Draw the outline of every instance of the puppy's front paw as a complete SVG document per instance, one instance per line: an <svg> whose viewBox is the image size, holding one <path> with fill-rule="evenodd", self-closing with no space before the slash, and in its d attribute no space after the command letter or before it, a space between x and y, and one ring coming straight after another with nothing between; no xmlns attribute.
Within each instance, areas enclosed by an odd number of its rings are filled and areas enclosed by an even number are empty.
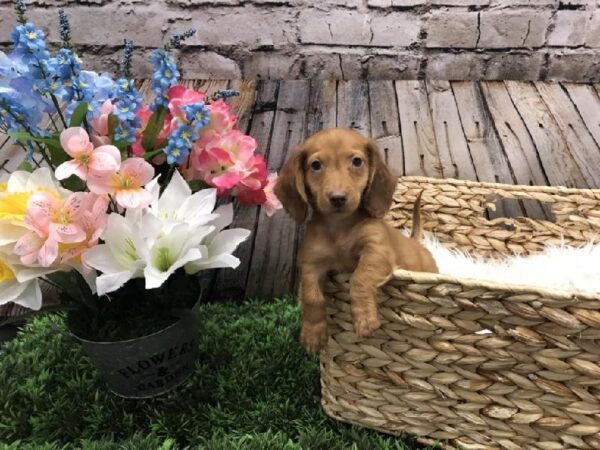
<svg viewBox="0 0 600 450"><path fill-rule="evenodd" d="M376 313L374 314L367 314L354 317L353 323L354 327L355 334L360 337L365 337L370 335L381 326L380 322L378 317Z"/></svg>
<svg viewBox="0 0 600 450"><path fill-rule="evenodd" d="M327 329L327 322L320 322L316 324L303 323L300 336L300 342L308 353L318 353L324 348L327 343L328 338Z"/></svg>

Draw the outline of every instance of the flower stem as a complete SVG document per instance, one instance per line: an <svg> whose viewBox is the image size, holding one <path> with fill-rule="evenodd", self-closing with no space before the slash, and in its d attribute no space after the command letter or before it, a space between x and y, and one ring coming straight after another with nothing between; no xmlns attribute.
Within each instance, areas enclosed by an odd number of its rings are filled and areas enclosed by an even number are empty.
<svg viewBox="0 0 600 450"><path fill-rule="evenodd" d="M50 94L51 96L52 101L57 111L63 125L65 129L69 127L68 126L64 117L56 96L54 94Z"/></svg>

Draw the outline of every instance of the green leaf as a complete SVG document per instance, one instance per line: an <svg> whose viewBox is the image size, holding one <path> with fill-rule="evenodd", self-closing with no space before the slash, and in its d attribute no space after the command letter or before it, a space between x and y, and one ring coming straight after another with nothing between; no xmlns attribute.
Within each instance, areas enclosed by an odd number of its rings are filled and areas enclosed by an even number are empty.
<svg viewBox="0 0 600 450"><path fill-rule="evenodd" d="M85 102L80 102L73 112L70 122L69 127L80 127L83 122L89 110L89 105Z"/></svg>
<svg viewBox="0 0 600 450"><path fill-rule="evenodd" d="M200 190L210 187L209 185L201 180L192 180L188 182L190 188L194 193Z"/></svg>
<svg viewBox="0 0 600 450"><path fill-rule="evenodd" d="M9 133L9 137L10 137L16 140L23 141L30 141L42 143L45 143L58 141L58 135L54 135L53 137L49 138L37 137L25 132L16 132L12 133Z"/></svg>
<svg viewBox="0 0 600 450"><path fill-rule="evenodd" d="M154 150L156 143L157 138L161 130L162 130L167 113L167 109L163 107L158 107L156 111L151 116L144 132L142 140L142 146L146 151L150 151Z"/></svg>
<svg viewBox="0 0 600 450"><path fill-rule="evenodd" d="M76 192L84 191L86 186L84 181L74 175L73 175L68 178L62 181L63 186L67 189L71 191Z"/></svg>
<svg viewBox="0 0 600 450"><path fill-rule="evenodd" d="M60 143L58 135L55 140L50 140L45 143L49 159L55 167L69 160L70 158L63 149Z"/></svg>
<svg viewBox="0 0 600 450"><path fill-rule="evenodd" d="M110 114L108 117L108 135L112 141L114 140L114 136L115 130L119 123L118 119L114 114Z"/></svg>
<svg viewBox="0 0 600 450"><path fill-rule="evenodd" d="M30 173L33 172L33 166L30 161L26 160L25 160L18 166L17 170L21 171L25 171Z"/></svg>

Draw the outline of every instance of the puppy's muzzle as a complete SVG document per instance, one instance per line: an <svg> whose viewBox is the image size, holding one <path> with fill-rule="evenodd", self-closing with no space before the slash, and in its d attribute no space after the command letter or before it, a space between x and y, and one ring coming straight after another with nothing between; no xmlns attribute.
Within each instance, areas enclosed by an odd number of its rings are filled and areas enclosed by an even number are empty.
<svg viewBox="0 0 600 450"><path fill-rule="evenodd" d="M331 206L335 208L336 209L340 209L344 207L346 205L347 201L347 194L345 193L333 193L333 194L328 195Z"/></svg>

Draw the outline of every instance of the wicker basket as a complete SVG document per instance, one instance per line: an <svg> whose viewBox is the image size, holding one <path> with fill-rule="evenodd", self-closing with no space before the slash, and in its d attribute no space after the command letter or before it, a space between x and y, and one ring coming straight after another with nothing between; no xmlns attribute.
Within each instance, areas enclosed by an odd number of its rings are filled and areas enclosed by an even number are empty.
<svg viewBox="0 0 600 450"><path fill-rule="evenodd" d="M330 340L321 357L322 404L327 414L337 419L394 434L411 433L429 442L442 442L449 448L482 449L600 449L600 298L527 286L515 286L399 270L381 290L378 299L382 326L372 337L360 339L353 333L349 302L349 275L339 275L327 285ZM547 243L567 242L576 246L600 235L600 190L579 190L562 188L515 186L405 176L400 180L389 219L398 227L409 227L413 203L422 189L422 221L424 230L433 231L440 240L469 251L487 255L495 253L534 252ZM496 197L543 201L556 216L556 222L537 221L527 218L486 220L486 208Z"/></svg>

